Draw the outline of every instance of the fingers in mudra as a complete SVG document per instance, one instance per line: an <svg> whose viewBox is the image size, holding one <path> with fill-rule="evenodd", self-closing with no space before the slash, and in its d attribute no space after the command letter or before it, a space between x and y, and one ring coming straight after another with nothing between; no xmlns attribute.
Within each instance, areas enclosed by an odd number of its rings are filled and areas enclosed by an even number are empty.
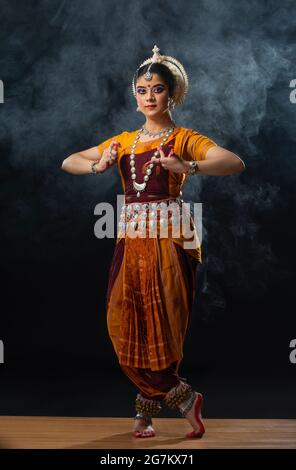
<svg viewBox="0 0 296 470"><path fill-rule="evenodd" d="M152 163L160 163L161 159L159 157L153 156L150 161Z"/></svg>
<svg viewBox="0 0 296 470"><path fill-rule="evenodd" d="M115 141L112 141L108 149L109 160L109 163L113 164L117 157L119 143Z"/></svg>
<svg viewBox="0 0 296 470"><path fill-rule="evenodd" d="M160 160L165 162L169 160L168 159L174 156L175 157L177 157L178 156L174 154L174 149L171 145L168 155L165 155L164 151L159 147L158 148L160 156Z"/></svg>
<svg viewBox="0 0 296 470"><path fill-rule="evenodd" d="M166 156L164 152L161 148L162 147L158 147L157 149L159 153L159 157L158 155L157 157L153 155L150 160L145 164L147 165L151 163L161 165L163 169L168 169L168 165L167 164L170 158L174 156L175 157L177 157L178 156L174 154L174 150L173 147L171 147L168 155Z"/></svg>

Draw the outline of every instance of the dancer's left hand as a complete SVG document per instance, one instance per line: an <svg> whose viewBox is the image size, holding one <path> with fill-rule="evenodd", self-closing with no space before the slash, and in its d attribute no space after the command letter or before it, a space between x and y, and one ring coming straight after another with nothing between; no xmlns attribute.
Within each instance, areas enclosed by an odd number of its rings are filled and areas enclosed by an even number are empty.
<svg viewBox="0 0 296 470"><path fill-rule="evenodd" d="M147 162L146 162L145 166L149 164L149 163L160 164L164 169L177 173L184 173L188 170L184 163L184 160L174 153L174 150L172 146L171 149L167 157L161 148L161 147L156 148L159 152L160 157L156 157L154 156Z"/></svg>

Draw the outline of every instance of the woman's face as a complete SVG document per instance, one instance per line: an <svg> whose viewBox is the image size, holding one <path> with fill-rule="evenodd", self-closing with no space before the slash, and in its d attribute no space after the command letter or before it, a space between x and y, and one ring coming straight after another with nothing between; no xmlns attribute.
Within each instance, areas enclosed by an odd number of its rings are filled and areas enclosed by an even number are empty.
<svg viewBox="0 0 296 470"><path fill-rule="evenodd" d="M162 78L157 74L153 72L151 81L146 80L143 75L138 78L136 84L136 98L139 109L146 117L154 117L159 114L162 115L162 113L168 106L169 93L168 86ZM153 107L148 107L149 105L153 105Z"/></svg>

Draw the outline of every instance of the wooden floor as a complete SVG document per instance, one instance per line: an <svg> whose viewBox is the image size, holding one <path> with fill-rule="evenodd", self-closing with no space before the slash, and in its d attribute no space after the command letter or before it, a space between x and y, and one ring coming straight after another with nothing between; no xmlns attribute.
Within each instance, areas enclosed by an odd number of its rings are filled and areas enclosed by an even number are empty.
<svg viewBox="0 0 296 470"><path fill-rule="evenodd" d="M0 416L0 448L21 449L27 448L64 449L151 449L236 448L296 448L296 420L275 419L204 419L206 431L202 439L190 440L183 437L190 429L189 424L183 419L164 418L154 419L154 426L157 434L154 438L138 439L132 437L130 431L132 420L127 418L46 417L30 417Z"/></svg>

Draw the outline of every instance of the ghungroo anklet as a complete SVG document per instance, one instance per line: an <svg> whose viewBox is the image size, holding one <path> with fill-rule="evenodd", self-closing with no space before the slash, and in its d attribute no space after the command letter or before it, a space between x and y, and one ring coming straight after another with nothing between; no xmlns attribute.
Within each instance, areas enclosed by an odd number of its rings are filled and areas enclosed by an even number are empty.
<svg viewBox="0 0 296 470"><path fill-rule="evenodd" d="M189 410L191 409L196 398L196 396L195 392L192 392L188 399L183 402L179 404L179 410L182 416L185 417Z"/></svg>
<svg viewBox="0 0 296 470"><path fill-rule="evenodd" d="M180 404L186 401L190 398L193 393L192 388L189 384L182 382L180 382L177 386L173 387L166 395L164 399L164 401L168 407L175 409L178 408Z"/></svg>
<svg viewBox="0 0 296 470"><path fill-rule="evenodd" d="M159 400L154 400L145 398L140 394L137 395L137 396L135 405L137 413L146 416L154 417L158 415L161 409L161 404Z"/></svg>

